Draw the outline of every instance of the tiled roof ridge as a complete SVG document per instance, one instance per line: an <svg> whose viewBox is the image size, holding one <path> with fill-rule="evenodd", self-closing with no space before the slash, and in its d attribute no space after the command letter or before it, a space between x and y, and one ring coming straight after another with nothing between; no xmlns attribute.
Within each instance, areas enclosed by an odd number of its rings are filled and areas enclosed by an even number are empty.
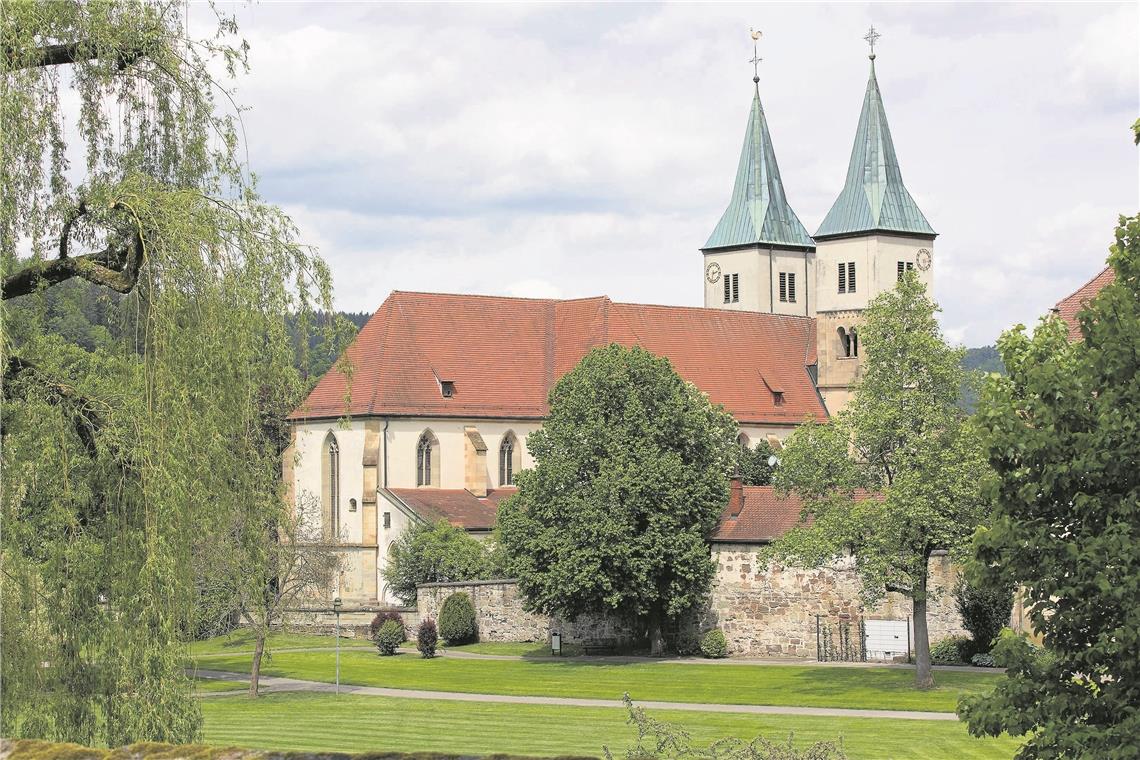
<svg viewBox="0 0 1140 760"><path fill-rule="evenodd" d="M1095 275L1066 296L1057 301L1054 308L1059 308L1064 303L1080 295L1086 289L1095 283L1101 278L1104 277L1107 272L1112 269L1112 265L1107 265Z"/></svg>

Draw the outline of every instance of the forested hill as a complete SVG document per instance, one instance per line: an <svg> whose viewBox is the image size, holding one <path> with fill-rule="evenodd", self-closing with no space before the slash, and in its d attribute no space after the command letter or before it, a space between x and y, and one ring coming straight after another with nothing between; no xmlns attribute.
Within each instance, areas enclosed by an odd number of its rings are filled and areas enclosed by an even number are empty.
<svg viewBox="0 0 1140 760"><path fill-rule="evenodd" d="M984 374L993 372L1005 374L1004 365L995 346L990 345L976 348L968 348L962 362L964 368L970 371ZM976 408L978 398L977 393L973 388L963 387L960 405L970 413Z"/></svg>

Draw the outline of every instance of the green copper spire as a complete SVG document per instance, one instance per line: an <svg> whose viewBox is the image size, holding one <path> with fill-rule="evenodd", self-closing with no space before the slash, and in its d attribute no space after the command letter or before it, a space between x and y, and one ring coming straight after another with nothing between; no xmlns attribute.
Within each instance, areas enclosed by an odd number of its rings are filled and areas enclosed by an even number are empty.
<svg viewBox="0 0 1140 760"><path fill-rule="evenodd" d="M726 210L703 249L759 244L804 247L814 247L813 241L787 202L757 86L752 105L731 199Z"/></svg>
<svg viewBox="0 0 1140 760"><path fill-rule="evenodd" d="M878 230L932 236L936 234L904 186L875 73L875 54L871 52L871 70L844 188L816 233L815 238L856 234Z"/></svg>

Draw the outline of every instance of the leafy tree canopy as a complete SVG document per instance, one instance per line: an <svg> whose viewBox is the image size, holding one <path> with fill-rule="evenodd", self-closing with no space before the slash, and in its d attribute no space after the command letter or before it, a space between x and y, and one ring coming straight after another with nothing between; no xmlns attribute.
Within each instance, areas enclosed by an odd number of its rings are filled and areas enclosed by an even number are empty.
<svg viewBox="0 0 1140 760"><path fill-rule="evenodd" d="M390 591L408 605L414 605L417 597L416 588L418 584L488 579L498 574L493 542L482 542L472 536L465 530L442 520L433 524L418 524L403 533L390 549L387 566L381 571Z"/></svg>
<svg viewBox="0 0 1140 760"><path fill-rule="evenodd" d="M615 344L593 350L555 385L550 397L550 413L542 429L527 437L536 467L519 474L519 492L499 507L498 527L511 570L530 609L573 619L586 612L619 614L647 623L654 650L661 650L661 621L697 607L706 597L714 572L707 541L728 499L727 475L737 460L736 426L730 415L677 375L669 362L638 347L628 349Z"/></svg>
<svg viewBox="0 0 1140 760"><path fill-rule="evenodd" d="M993 525L976 536L974 573L985 582L1021 586L1032 627L1043 635L1050 657L1037 657L1024 639L1006 636L994 654L1009 670L992 695L964 699L960 711L974 734L1029 734L1018 758L1103 757L1138 757L1136 738L1140 733L1140 511L1140 291L1140 216L1121 220L1109 260L1116 276L1079 316L1083 341L1069 344L1066 324L1051 315L1040 322L1030 337L1020 326L1004 334L998 344L1010 376L989 378L978 415L987 432L987 454L999 477L994 485L996 509Z"/></svg>
<svg viewBox="0 0 1140 760"><path fill-rule="evenodd" d="M913 273L871 302L859 331L865 353L862 378L849 405L826 423L806 422L786 440L775 476L779 490L800 494L814 523L793 528L773 549L774 557L818 566L851 551L862 579L865 602L872 603L888 591L898 591L913 599L918 686L932 684L926 623L928 564L933 551L943 549L959 556L968 546L974 529L986 519L987 511L979 486L988 476L976 431L958 407L960 387L966 380L959 351L948 346L934 318L938 307L927 297L925 288Z"/></svg>

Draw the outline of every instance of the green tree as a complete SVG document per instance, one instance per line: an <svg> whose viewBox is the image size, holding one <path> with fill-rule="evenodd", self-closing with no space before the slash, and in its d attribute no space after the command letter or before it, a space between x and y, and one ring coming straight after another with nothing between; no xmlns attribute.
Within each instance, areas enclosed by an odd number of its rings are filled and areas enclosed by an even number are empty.
<svg viewBox="0 0 1140 760"><path fill-rule="evenodd" d="M184 26L183 2L30 1L4 4L0 17L0 265L3 473L0 603L1 733L115 746L146 739L183 743L198 738L201 719L184 669L186 641L195 626L201 548L228 532L252 504L280 504L280 453L286 441L282 418L303 396L285 318L330 306L329 272L314 252L298 243L291 220L259 199L238 140L238 121L214 105L218 94L229 104L232 93L212 74L230 76L244 66L245 47L231 18L219 16L214 34L195 40ZM116 312L115 331L93 332L52 310L72 298L84 321Z"/></svg>
<svg viewBox="0 0 1140 760"><path fill-rule="evenodd" d="M1079 316L1083 341L1069 344L1066 324L1052 316L1042 319L1030 337L1020 325L1002 336L999 345L1010 376L989 378L978 414L987 431L987 452L997 475L994 524L976 536L973 572L986 583L1021 586L1032 627L1043 636L1050 657L1036 656L1026 640L1015 636L1002 637L994 656L1008 671L993 693L964 699L959 710L974 735L1029 734L1019 758L1102 757L1140 757L1140 604L1140 342L1140 217L1122 218L1109 260L1116 276Z"/></svg>
<svg viewBox="0 0 1140 760"><path fill-rule="evenodd" d="M489 579L497 573L492 542L483 542L473 537L465 530L442 520L433 524L417 524L403 534L392 546L382 575L390 591L408 605L415 605L417 584Z"/></svg>
<svg viewBox="0 0 1140 760"><path fill-rule="evenodd" d="M859 331L865 354L862 379L850 404L826 423L807 422L786 440L775 476L779 490L800 494L814 523L796 527L775 545L772 555L798 564L821 565L849 552L862 579L864 603L873 604L887 592L898 592L912 599L917 687L933 686L927 622L929 560L935 550L949 550L954 557L965 551L976 527L987 519L987 511L980 487L988 474L974 428L958 407L960 389L965 380L960 351L947 346L934 315L939 310L912 273L871 302Z"/></svg>
<svg viewBox="0 0 1140 760"><path fill-rule="evenodd" d="M744 485L753 486L771 485L774 468L769 462L774 453L771 447L766 440L760 440L753 448L741 447L737 469Z"/></svg>
<svg viewBox="0 0 1140 760"><path fill-rule="evenodd" d="M498 528L512 575L516 577L529 609L573 619L584 613L614 613L645 624L654 653L663 651L662 627L666 618L680 616L705 601L714 572L707 541L728 499L727 475L737 460L736 427L730 415L677 375L669 362L638 347L627 349L615 344L593 350L556 384L550 395L550 411L543 428L527 438L536 467L519 474L519 491L499 508Z"/></svg>

